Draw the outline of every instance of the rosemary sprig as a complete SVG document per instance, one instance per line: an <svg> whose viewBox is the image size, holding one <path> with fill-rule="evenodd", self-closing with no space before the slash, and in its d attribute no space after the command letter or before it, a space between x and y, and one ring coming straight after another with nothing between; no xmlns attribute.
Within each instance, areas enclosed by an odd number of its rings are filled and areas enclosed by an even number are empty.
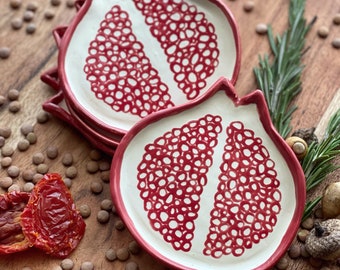
<svg viewBox="0 0 340 270"><path fill-rule="evenodd" d="M271 26L268 27L268 37L271 50L273 55L271 64L268 54L263 57L259 56L259 67L254 68L254 72L258 86L263 92L266 99L272 122L279 133L283 138L287 137L291 130L291 117L297 106L292 105L292 101L301 91L301 75L303 68L301 61L305 44L305 37L315 20L307 25L304 18L305 0L291 0L289 10L289 28L281 35L274 37Z"/></svg>
<svg viewBox="0 0 340 270"><path fill-rule="evenodd" d="M314 142L309 146L309 150L306 155L301 164L306 178L306 188L307 192L314 188L324 180L325 180L326 176L340 168L340 165L335 165L333 162L336 157L340 154L340 108L330 119L326 128L325 133L323 137L319 143ZM309 216L314 208L318 203L322 199L319 197L307 203L306 204L304 212L303 219Z"/></svg>
<svg viewBox="0 0 340 270"><path fill-rule="evenodd" d="M301 74L304 68L300 60L304 54L305 38L316 19L315 17L308 25L304 18L305 4L305 0L290 0L289 13L289 28L281 35L274 37L271 26L268 27L268 38L272 54L271 58L267 55L259 56L259 67L254 68L254 72L258 87L263 91L267 104L272 122L279 133L283 138L287 137L291 131L291 121L292 115L297 107L292 104L293 99L301 92ZM305 174L307 192L316 186L324 180L326 176L340 167L333 164L334 158L340 154L340 109L329 121L324 137L318 143L314 142L309 146L309 150L301 165ZM310 215L314 208L320 201L322 197L319 197L306 203L303 218L304 219Z"/></svg>

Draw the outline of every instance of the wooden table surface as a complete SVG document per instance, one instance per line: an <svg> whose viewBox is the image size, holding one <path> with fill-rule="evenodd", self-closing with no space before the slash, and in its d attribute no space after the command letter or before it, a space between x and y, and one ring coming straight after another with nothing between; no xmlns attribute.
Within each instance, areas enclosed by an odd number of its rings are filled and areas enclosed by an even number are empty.
<svg viewBox="0 0 340 270"><path fill-rule="evenodd" d="M100 202L105 199L110 199L109 184L101 181L101 172L90 174L86 171L86 166L90 160L90 152L95 149L80 133L61 121L53 117L45 124L37 124L37 116L42 110L41 106L44 101L53 95L54 91L40 80L41 73L56 65L58 51L51 33L52 29L60 25L67 25L76 13L75 8L67 7L65 0L58 6L53 6L47 0L24 0L22 5L17 11L9 7L9 1L0 1L0 47L8 46L11 50L9 59L0 59L0 94L6 97L9 90L14 88L20 91L19 102L22 108L16 113L10 112L8 99L0 108L0 128L11 127L12 135L6 141L6 145L16 148L12 157L12 164L20 168L21 172L27 169L35 170L36 166L32 164L33 153L41 152L45 154L48 146L52 145L58 147L59 156L53 160L46 158L45 162L49 167L49 171L65 175L66 168L62 163L63 154L71 152L74 158L74 165L78 170L78 175L72 182L71 192L78 207L86 203L91 207L92 215L85 220L87 225L85 235L80 244L70 257L75 263L74 269L80 269L81 262L92 261L97 269L124 269L129 261L137 262L141 270L162 270L164 266L144 251L137 255L131 255L127 261L108 262L105 258L105 253L109 248L116 249L126 247L133 239L127 230L120 231L114 228L114 224L119 220L118 216L111 214L109 222L101 225L96 218ZM293 119L293 129L302 128L317 127L320 134L332 110L339 106L340 70L340 50L332 47L331 43L333 39L340 36L340 25L333 24L332 20L336 13L340 12L340 0L319 1L315 0L307 0L305 16L309 22L317 15L317 21L308 35L306 45L310 48L304 56L303 90L295 102L298 107ZM272 24L275 33L281 33L287 26L288 0L256 0L253 12L245 12L242 7L246 1L238 0L233 1L225 0L236 18L241 35L242 57L240 74L236 85L237 95L242 96L254 90L256 86L252 70L258 64L258 55L270 52L266 36L255 34L255 26L259 23ZM0 256L0 269L21 269L26 266L35 270L58 269L61 260L45 255L39 250L32 249L18 254ZM11 21L15 18L22 18L27 5L32 2L39 4L33 20L37 28L34 34L26 34L27 21L19 31L11 29ZM23 137L19 129L26 123L33 124L38 140L25 152L16 150L17 144ZM289 269L313 269L306 260L299 259L290 261ZM90 187L93 181L102 182L105 188L101 193L96 195L91 192ZM329 36L324 39L318 37L317 31L322 25L329 28ZM53 19L48 20L43 17L47 9L55 14ZM328 181L339 180L339 171L329 177ZM0 168L0 178L7 176L6 168ZM23 185L21 174L13 182ZM110 162L110 157L102 155L101 162ZM321 187L307 196L314 196L322 191ZM7 192L0 188L1 193Z"/></svg>

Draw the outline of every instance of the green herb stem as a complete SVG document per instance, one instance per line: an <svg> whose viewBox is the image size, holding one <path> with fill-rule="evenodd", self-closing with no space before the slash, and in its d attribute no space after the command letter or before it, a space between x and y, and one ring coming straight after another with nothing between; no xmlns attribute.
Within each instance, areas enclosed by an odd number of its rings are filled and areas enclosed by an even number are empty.
<svg viewBox="0 0 340 270"><path fill-rule="evenodd" d="M305 43L305 38L312 24L307 24L304 18L305 0L291 0L289 11L289 28L282 35L274 36L271 26L268 27L268 39L273 56L271 62L268 55L259 56L259 67L254 68L254 72L258 86L264 93L271 118L274 125L277 130L282 137L286 138L291 131L291 117L296 108L291 104L293 99L301 92L301 74L303 70L301 60Z"/></svg>

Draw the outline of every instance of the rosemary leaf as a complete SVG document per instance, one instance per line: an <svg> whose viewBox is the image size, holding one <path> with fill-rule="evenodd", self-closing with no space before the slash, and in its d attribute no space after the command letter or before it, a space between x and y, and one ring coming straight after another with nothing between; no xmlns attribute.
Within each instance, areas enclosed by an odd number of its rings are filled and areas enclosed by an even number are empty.
<svg viewBox="0 0 340 270"><path fill-rule="evenodd" d="M302 221L303 221L312 214L313 210L320 201L321 201L322 197L317 197L317 198L311 201L308 201L305 206L304 212L302 217Z"/></svg>
<svg viewBox="0 0 340 270"><path fill-rule="evenodd" d="M259 89L263 91L273 124L279 133L283 138L287 137L291 130L291 117L296 108L291 105L292 101L301 91L301 74L303 70L301 59L305 42L305 37L312 24L307 25L303 16L305 8L305 0L291 0L289 11L289 27L282 35L274 36L271 26L268 27L268 38L272 54L271 63L268 54L263 57L259 57L259 66L253 69Z"/></svg>

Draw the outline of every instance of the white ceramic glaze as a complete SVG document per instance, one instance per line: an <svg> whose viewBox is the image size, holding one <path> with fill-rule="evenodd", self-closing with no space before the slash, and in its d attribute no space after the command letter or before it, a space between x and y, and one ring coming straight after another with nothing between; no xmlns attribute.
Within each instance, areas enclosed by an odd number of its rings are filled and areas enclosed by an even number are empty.
<svg viewBox="0 0 340 270"><path fill-rule="evenodd" d="M207 1L197 0L175 1L140 1L136 0L126 1L111 0L107 1L98 1L86 0L73 21L63 33L63 37L59 41L59 51L58 69L61 85L68 103L81 118L91 122L101 130L123 134L144 116L150 113L169 107L178 106L204 93L221 75L230 79L235 83L238 75L240 62L240 48L238 32L235 21L224 1L216 0ZM156 93L150 94L146 88L136 90L136 82L150 84L156 81L153 87ZM136 57L131 56L123 47L123 39L127 37L128 41L126 47L133 48ZM168 27L158 37L151 31L152 27ZM102 74L107 71L105 80L101 81L101 75L93 81L93 73ZM118 100L129 91L135 93L118 104ZM124 79L123 84L118 80L111 82L104 86L104 82L117 77ZM163 7L163 12L150 11L150 6L154 8ZM147 93L146 97L138 97L137 91ZM136 64L135 59L139 63L144 63L131 69L131 63ZM149 100L153 100L153 109L148 108ZM105 91L111 87L117 89L121 87L120 92L115 90ZM202 83L198 83L196 76L202 76ZM144 73L150 77L141 82ZM123 61L116 70L114 65L120 61ZM181 85L181 80L186 80L186 86ZM188 94L183 93L184 89L190 89ZM160 95L162 102L155 101ZM134 107L135 113L132 108L125 109L130 105ZM108 47L101 51L101 45ZM162 22L164 16L168 16L166 20ZM179 12L171 8L179 8ZM165 101L166 105L158 105ZM203 61L201 66L197 61ZM173 24L166 24L171 20ZM105 92L103 98L101 91ZM200 45L194 43L200 41ZM133 74L128 80L129 74Z"/></svg>
<svg viewBox="0 0 340 270"><path fill-rule="evenodd" d="M291 150L272 126L262 92L256 91L241 99L236 96L232 84L225 79L221 79L199 100L176 108L158 112L145 118L133 127L125 136L117 148L112 164L111 181L112 197L130 231L146 250L172 267L180 269L268 269L285 253L296 233L305 204L305 188L304 175L298 161ZM253 208L246 210L247 204L251 204ZM254 237L258 232L261 237Z"/></svg>

